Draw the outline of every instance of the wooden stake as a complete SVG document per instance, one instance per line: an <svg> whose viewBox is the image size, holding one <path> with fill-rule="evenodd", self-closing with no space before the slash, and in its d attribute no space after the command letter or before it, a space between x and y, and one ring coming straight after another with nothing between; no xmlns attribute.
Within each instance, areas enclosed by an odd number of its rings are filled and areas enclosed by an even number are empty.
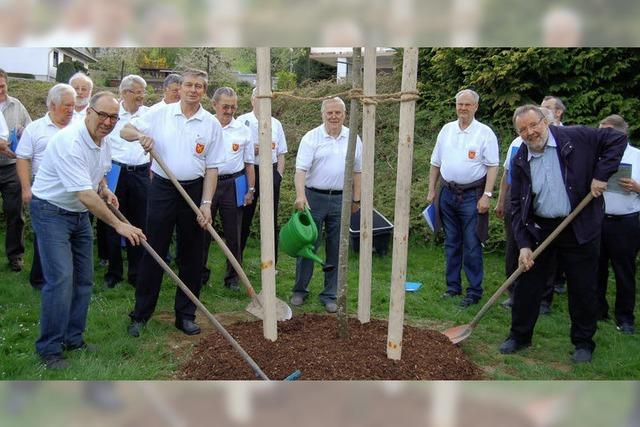
<svg viewBox="0 0 640 427"><path fill-rule="evenodd" d="M394 231L390 305L387 346L387 357L396 360L401 358L404 315L404 306L409 224L412 168L415 114L415 101L401 102L400 108L399 131L398 158L396 189L396 202L394 218ZM402 92L416 91L418 52L418 48L405 48L404 53L402 83Z"/></svg>
<svg viewBox="0 0 640 427"><path fill-rule="evenodd" d="M356 98L352 98L349 111L349 135L345 166L341 216L338 269L337 273L338 291L337 300L338 334L340 338L348 338L347 298L348 288L348 271L349 229L351 214L351 208L353 196L353 172L357 137L360 119L359 102ZM361 78L361 47L353 48L352 85L354 89L362 87Z"/></svg>
<svg viewBox="0 0 640 427"><path fill-rule="evenodd" d="M375 133L375 124L376 104L364 104L363 109L363 129L362 136L363 140L362 163L361 191L360 228L358 307L358 318L361 323L366 323L370 321L372 263L372 247L373 243L372 226L373 195L374 179ZM364 96L376 94L376 47L366 47L364 54L364 80L363 91Z"/></svg>
<svg viewBox="0 0 640 427"><path fill-rule="evenodd" d="M271 160L271 145L272 141L271 120L271 93L271 70L270 47L257 48L257 69L258 73L257 90L257 109L259 132L259 142L260 162L259 166L260 198L260 232L261 254L261 279L264 310L263 333L265 338L274 342L277 338L276 297L275 274L275 251L274 244L276 236L274 235L273 198L273 176Z"/></svg>

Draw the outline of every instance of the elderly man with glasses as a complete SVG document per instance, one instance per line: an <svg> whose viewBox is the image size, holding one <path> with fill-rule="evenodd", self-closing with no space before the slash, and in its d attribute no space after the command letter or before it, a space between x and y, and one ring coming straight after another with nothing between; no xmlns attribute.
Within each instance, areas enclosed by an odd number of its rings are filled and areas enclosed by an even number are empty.
<svg viewBox="0 0 640 427"><path fill-rule="evenodd" d="M556 263L563 268L567 276L569 309L571 320L571 340L575 348L570 360L575 363L590 362L595 346L593 339L596 329L597 308L596 283L600 237L604 212L602 195L606 188L607 180L617 169L626 145L626 135L612 129L594 129L581 126L560 127L548 125L539 107L532 105L526 105L516 109L513 118L514 125L523 142L512 163L512 186L511 191L512 229L519 252L519 265L525 270L513 292L512 320L510 333L499 349L502 354L513 353L530 346L546 282ZM590 193L595 197L538 257L534 263L532 253L577 206Z"/></svg>
<svg viewBox="0 0 640 427"><path fill-rule="evenodd" d="M40 335L36 342L36 350L46 367L53 369L62 369L68 367L63 355L63 350L92 350L83 337L93 284L92 242L93 236L88 214L88 210L134 244L139 244L145 237L140 229L120 221L106 206L105 202L118 206L117 198L106 186L104 175L111 167L111 149L109 141L106 137L113 129L118 119L118 103L112 93L100 92L92 97L84 120L62 129L53 136L48 144L33 185L30 206L32 224L37 237L45 282L41 292Z"/></svg>

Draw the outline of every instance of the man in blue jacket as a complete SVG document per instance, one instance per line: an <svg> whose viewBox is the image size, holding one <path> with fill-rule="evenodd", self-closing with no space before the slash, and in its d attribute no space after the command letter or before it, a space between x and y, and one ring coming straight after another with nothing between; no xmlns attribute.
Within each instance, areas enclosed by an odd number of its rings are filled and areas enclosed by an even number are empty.
<svg viewBox="0 0 640 427"><path fill-rule="evenodd" d="M617 169L626 145L626 135L611 129L595 129L582 126L559 127L548 125L538 106L526 105L516 109L513 118L515 128L524 141L512 164L512 229L519 251L519 265L525 269L513 294L512 322L509 336L500 347L500 353L509 354L530 346L534 327L537 319L545 281L557 261L567 274L569 310L571 319L571 339L575 349L570 359L575 363L590 362L595 345L593 339L596 329L597 308L596 283L601 228L604 214L602 195L608 179ZM533 250L540 245L590 191L595 198L533 263Z"/></svg>

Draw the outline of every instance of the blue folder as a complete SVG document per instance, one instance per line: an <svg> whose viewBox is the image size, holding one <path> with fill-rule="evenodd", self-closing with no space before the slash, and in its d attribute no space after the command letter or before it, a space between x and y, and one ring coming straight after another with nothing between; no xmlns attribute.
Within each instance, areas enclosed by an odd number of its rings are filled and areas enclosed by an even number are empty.
<svg viewBox="0 0 640 427"><path fill-rule="evenodd" d="M236 203L238 207L244 206L244 197L248 190L247 179L245 173L235 178Z"/></svg>
<svg viewBox="0 0 640 427"><path fill-rule="evenodd" d="M406 292L414 292L418 290L422 285L422 283L418 282L405 282L405 288Z"/></svg>
<svg viewBox="0 0 640 427"><path fill-rule="evenodd" d="M435 217L436 213L435 210L435 206L431 204L429 204L422 212L423 217L427 224L427 225L432 233L434 232L436 219Z"/></svg>
<svg viewBox="0 0 640 427"><path fill-rule="evenodd" d="M16 151L19 140L16 129L15 128L10 130L9 138L10 150L14 152Z"/></svg>
<svg viewBox="0 0 640 427"><path fill-rule="evenodd" d="M121 168L119 164L112 163L112 166L110 171L106 174L107 184L109 190L115 194L116 189L120 173Z"/></svg>
<svg viewBox="0 0 640 427"><path fill-rule="evenodd" d="M518 147L512 147L511 152L507 154L509 154L509 166L507 178L507 184L511 186L512 174L511 176L513 160L515 157L520 148L520 146L516 146Z"/></svg>

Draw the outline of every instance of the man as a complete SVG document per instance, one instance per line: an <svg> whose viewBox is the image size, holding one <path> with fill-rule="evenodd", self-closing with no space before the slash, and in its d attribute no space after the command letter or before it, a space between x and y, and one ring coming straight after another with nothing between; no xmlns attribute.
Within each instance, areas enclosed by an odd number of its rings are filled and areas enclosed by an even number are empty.
<svg viewBox="0 0 640 427"><path fill-rule="evenodd" d="M461 277L461 269L463 265L469 284L466 295L459 304L465 307L478 303L482 296L483 263L481 242L487 240L488 226L488 210L497 174L498 164L498 144L496 136L489 127L475 120L475 114L478 108L479 96L474 90L465 89L456 94L456 112L458 119L445 125L439 133L431 159L427 204L436 201L445 233L446 279L448 287L442 298L450 298L462 294ZM436 199L436 186L439 180L443 186L438 199Z"/></svg>
<svg viewBox="0 0 640 427"><path fill-rule="evenodd" d="M243 207L252 204L255 190L254 159L254 150L252 142L250 129L233 117L237 108L237 96L234 90L228 87L220 87L214 93L212 103L215 112L215 116L221 124L226 158L224 162L218 169L218 183L211 207L212 219L215 219L216 214L219 210L226 244L239 263L242 263L241 234ZM227 265L224 280L224 287L235 291L239 290L239 278L231 262L227 261ZM238 206L236 194L236 180L243 174L247 182L247 188L244 194L242 204ZM206 232L203 259L204 263L203 283L208 282L209 272L207 265L209 248L212 237Z"/></svg>
<svg viewBox="0 0 640 427"><path fill-rule="evenodd" d="M73 120L83 119L86 115L88 106L92 95L93 85L93 81L85 74L81 72L78 72L70 78L69 83L74 89L76 92L76 99Z"/></svg>
<svg viewBox="0 0 640 427"><path fill-rule="evenodd" d="M279 234L278 219L278 212L280 192L280 188L285 168L285 154L288 150L284 132L281 122L273 117L271 117L272 144L271 145L271 159L273 167L273 187L275 254L275 261L277 265L278 253L278 238ZM238 122L243 123L250 128L254 147L255 161L254 171L256 183L255 188L254 202L244 207L241 236L241 251L244 252L249 235L260 192L259 179L259 135L258 122L256 108L256 98L257 88L254 88L252 93L251 102L253 110L238 117Z"/></svg>
<svg viewBox="0 0 640 427"><path fill-rule="evenodd" d="M597 296L599 304L598 313L598 319L605 320L609 318L608 311L609 307L606 299L608 276L608 266L610 261L614 272L616 284L615 313L615 318L618 330L625 334L633 334L635 330L634 323L634 313L636 294L636 257L640 248L640 224L639 220L640 208L640 151L627 143L621 162L631 168L631 178L619 178L618 184L620 188L616 190L612 188L604 192L605 206L605 215L603 220L598 273ZM607 117L600 122L600 128L612 128L628 136L628 125L620 115L612 115Z"/></svg>
<svg viewBox="0 0 640 427"><path fill-rule="evenodd" d="M344 102L340 98L336 97L322 102L321 111L323 124L305 134L301 140L296 159L295 187L296 197L294 205L297 210L309 209L318 229L317 249L321 241L323 226L326 234L325 248L326 254L326 264L337 266L338 260L341 212L345 162L349 136L349 129L343 125L346 111ZM291 304L295 306L301 306L308 296L308 286L313 274L313 261L299 256L296 263L296 275ZM328 313L335 313L337 309L336 299L337 287L337 269L325 272L324 281L324 288L318 297ZM353 174L353 210L360 207L361 161L362 142L358 136Z"/></svg>
<svg viewBox="0 0 640 427"><path fill-rule="evenodd" d="M124 216L135 226L145 230L147 196L150 179L149 175L150 157L139 143L132 143L120 138L119 133L123 126L134 118L143 115L149 108L143 105L147 83L143 78L137 75L128 75L123 78L120 84L119 91L121 99L119 114L120 119L109 137L111 145L112 159L113 164L118 165L120 170L115 192L120 204L120 209ZM112 288L123 279L123 268L121 242L120 236L112 229L107 229L108 261L108 268L104 278L105 286ZM135 286L139 262L142 256L143 251L141 247L127 244L127 254L128 268L127 279L129 283Z"/></svg>
<svg viewBox="0 0 640 427"><path fill-rule="evenodd" d="M512 163L512 186L511 190L512 228L519 251L519 264L524 270L513 293L512 322L509 336L499 348L502 354L513 353L531 345L531 340L546 282L556 263L566 272L568 285L568 298L571 321L571 339L575 348L571 360L575 363L590 362L595 345L593 338L596 328L596 280L601 228L604 214L602 194L606 188L607 180L616 171L626 144L626 136L611 129L593 129L581 126L562 127L548 126L539 108L531 104L516 108L513 118L515 128L524 141ZM595 197L534 262L532 258L533 250L545 240L589 192Z"/></svg>
<svg viewBox="0 0 640 427"><path fill-rule="evenodd" d="M563 116L566 111L566 107L560 98L556 96L548 95L543 98L543 102L539 105L543 108L546 108L552 111L554 118L553 122L557 126L563 126L562 120Z"/></svg>
<svg viewBox="0 0 640 427"><path fill-rule="evenodd" d="M0 111L4 117L9 132L7 141L9 145L0 151L0 191L3 201L3 208L7 222L6 229L5 251L11 270L15 272L21 271L24 265L23 257L24 253L24 222L20 183L16 171L16 157L14 151L15 145L20 138L25 127L32 121L23 104L17 99L8 95L8 77L5 71L0 68Z"/></svg>
<svg viewBox="0 0 640 427"><path fill-rule="evenodd" d="M151 106L150 109L153 110L180 101L180 89L182 81L182 77L178 74L173 73L168 75L165 79L163 83L163 99L157 103Z"/></svg>
<svg viewBox="0 0 640 427"><path fill-rule="evenodd" d="M16 167L21 186L22 201L25 206L29 205L32 198L31 185L44 155L45 148L52 137L60 130L66 127L72 120L75 103L75 90L68 84L57 84L49 90L46 103L48 108L47 114L43 117L30 123L25 129L16 151L17 160ZM35 289L40 290L44 284L44 280L36 236L33 236L33 260L29 277L30 284Z"/></svg>
<svg viewBox="0 0 640 427"><path fill-rule="evenodd" d="M177 227L177 241L179 276L197 297L201 289L202 257L204 246L204 228L211 223L211 206L216 187L218 171L225 158L220 123L201 106L200 102L206 91L208 74L198 70L188 70L183 73L180 101L133 119L120 130L120 136L127 141L139 140L144 146L154 140L157 152L195 203L200 205L200 214L196 216L158 164L152 161L151 169L153 176L148 194L146 225L149 243L162 258L166 256L174 227ZM130 314L131 322L128 328L129 335L137 338L155 310L162 280L163 271L153 258L145 252L140 263L136 285L135 306ZM200 333L200 328L195 322L195 306L179 288L175 297L175 326L189 336Z"/></svg>
<svg viewBox="0 0 640 427"><path fill-rule="evenodd" d="M40 335L36 342L36 351L48 369L63 369L68 366L61 351L82 349L90 350L83 337L91 294L93 274L92 259L92 233L87 210L116 229L119 234L136 244L145 237L141 230L118 220L104 202L118 206L117 197L107 189L104 176L111 166L111 156L109 142L105 137L112 131L118 119L118 103L112 93L100 92L91 98L85 120L61 130L51 138L34 182L30 207L32 223L37 237L45 281L41 298Z"/></svg>
<svg viewBox="0 0 640 427"><path fill-rule="evenodd" d="M519 252L511 230L511 211L510 202L511 176L511 163L522 143L522 139L519 135L512 142L508 148L505 160L503 166L504 169L499 186L500 190L495 209L496 217L504 219L506 239L505 256L505 275L508 277L517 269ZM555 118L553 111L547 108L541 107L540 110L544 114L546 122L549 124L559 125ZM512 304L512 293L517 281L508 289L509 297L500 304L506 308L511 308ZM551 314L550 304L544 297L540 307L540 314L547 315ZM549 279L552 290L554 275L552 275Z"/></svg>

